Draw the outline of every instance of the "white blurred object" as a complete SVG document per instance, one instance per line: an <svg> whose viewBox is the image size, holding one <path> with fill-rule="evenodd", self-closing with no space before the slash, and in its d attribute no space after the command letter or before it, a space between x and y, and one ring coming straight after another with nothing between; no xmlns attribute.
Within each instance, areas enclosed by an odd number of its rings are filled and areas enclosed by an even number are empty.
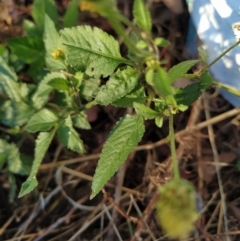
<svg viewBox="0 0 240 241"><path fill-rule="evenodd" d="M237 41L235 34L236 34L239 26L240 18L240 0L186 0L189 10L191 16L191 20L202 43L204 48L209 55L208 63L209 63L222 53L225 50ZM229 85L239 90L240 90L240 46L237 46L210 68L210 71L216 81ZM197 45L196 35L195 34L190 23L188 41L188 50L191 55L195 55L194 51L195 51L194 45ZM234 106L240 106L240 98L226 91L220 90L221 94ZM238 26L233 30L233 26ZM239 32L238 37L239 39Z"/></svg>

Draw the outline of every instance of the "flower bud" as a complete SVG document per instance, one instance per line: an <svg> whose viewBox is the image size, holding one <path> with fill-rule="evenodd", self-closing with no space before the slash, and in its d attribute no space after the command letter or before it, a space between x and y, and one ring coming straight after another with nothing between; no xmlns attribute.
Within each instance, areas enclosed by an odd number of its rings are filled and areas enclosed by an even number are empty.
<svg viewBox="0 0 240 241"><path fill-rule="evenodd" d="M187 181L183 179L174 179L159 189L160 195L160 199L156 202L157 213L157 217L163 229L167 234L171 238L187 238L190 232L194 230L194 222L198 219L199 215L197 211L196 202L196 197L194 189L192 185Z"/></svg>

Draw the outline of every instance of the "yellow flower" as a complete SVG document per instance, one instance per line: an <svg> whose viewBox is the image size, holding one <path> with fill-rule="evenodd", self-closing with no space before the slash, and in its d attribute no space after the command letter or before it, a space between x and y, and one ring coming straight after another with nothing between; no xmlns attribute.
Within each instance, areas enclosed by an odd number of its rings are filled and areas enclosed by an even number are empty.
<svg viewBox="0 0 240 241"><path fill-rule="evenodd" d="M194 191L194 189L190 183L183 179L177 179L171 181L167 184L160 188L160 200L156 202L157 213L157 217L163 229L167 234L171 238L185 238L195 229L194 223L198 218L199 216L197 212L196 203L196 197Z"/></svg>
<svg viewBox="0 0 240 241"><path fill-rule="evenodd" d="M51 54L54 59L64 59L65 58L64 51L61 49L59 48L57 49Z"/></svg>

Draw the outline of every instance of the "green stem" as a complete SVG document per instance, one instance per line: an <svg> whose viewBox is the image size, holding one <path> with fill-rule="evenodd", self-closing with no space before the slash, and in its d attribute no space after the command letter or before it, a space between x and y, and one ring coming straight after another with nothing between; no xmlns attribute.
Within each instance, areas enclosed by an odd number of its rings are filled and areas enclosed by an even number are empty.
<svg viewBox="0 0 240 241"><path fill-rule="evenodd" d="M85 105L84 108L85 110L90 108L96 105L98 105L98 102L94 100L90 102Z"/></svg>
<svg viewBox="0 0 240 241"><path fill-rule="evenodd" d="M170 147L172 160L173 168L174 179L177 180L175 179L180 179L180 176L178 166L176 151L175 140L174 135L173 118L174 115L172 114L170 114L169 119L169 131Z"/></svg>
<svg viewBox="0 0 240 241"><path fill-rule="evenodd" d="M181 77L188 79L198 79L199 77L199 75L197 74L185 74Z"/></svg>
<svg viewBox="0 0 240 241"><path fill-rule="evenodd" d="M107 17L107 18L109 22L112 26L115 31L118 35L118 36L122 37L123 40L127 47L137 54L142 55L142 52L137 48L133 42L126 33L125 30L119 20L115 18L115 16L111 14L110 13ZM117 18L119 15L117 12L116 14Z"/></svg>
<svg viewBox="0 0 240 241"><path fill-rule="evenodd" d="M222 89L226 90L231 93L237 96L240 96L240 91L237 90L233 88L232 87L221 83L213 82L212 85Z"/></svg>
<svg viewBox="0 0 240 241"><path fill-rule="evenodd" d="M234 48L238 45L240 44L240 40L239 40L227 49L220 55L209 64L206 68L209 68L214 64L225 55Z"/></svg>

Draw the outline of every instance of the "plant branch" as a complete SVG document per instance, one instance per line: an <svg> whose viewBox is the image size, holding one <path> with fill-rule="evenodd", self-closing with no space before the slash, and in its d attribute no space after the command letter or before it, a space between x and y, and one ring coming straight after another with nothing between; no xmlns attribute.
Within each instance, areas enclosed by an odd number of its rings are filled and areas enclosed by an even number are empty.
<svg viewBox="0 0 240 241"><path fill-rule="evenodd" d="M213 65L220 59L230 51L238 45L240 44L240 40L237 41L237 42L232 45L223 52L221 53L223 54L221 54L209 64L208 65L206 68L208 69L209 68Z"/></svg>
<svg viewBox="0 0 240 241"><path fill-rule="evenodd" d="M220 83L214 81L212 84L212 85L222 89L226 90L231 93L237 96L240 96L240 91L234 88L233 88L230 86Z"/></svg>
<svg viewBox="0 0 240 241"><path fill-rule="evenodd" d="M174 179L179 179L180 177L178 166L176 151L175 140L174 133L173 120L173 116L175 115L171 114L170 113L169 120L169 130L170 146L171 154L173 167Z"/></svg>

